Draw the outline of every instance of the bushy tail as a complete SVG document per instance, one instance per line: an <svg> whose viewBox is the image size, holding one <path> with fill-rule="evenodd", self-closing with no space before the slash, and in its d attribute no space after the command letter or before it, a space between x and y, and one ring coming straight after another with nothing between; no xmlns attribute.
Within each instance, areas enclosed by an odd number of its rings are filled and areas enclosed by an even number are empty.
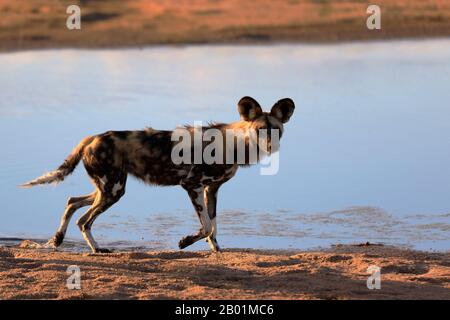
<svg viewBox="0 0 450 320"><path fill-rule="evenodd" d="M56 184L63 181L65 177L71 174L74 170L80 161L83 155L83 151L86 145L88 145L93 139L93 137L87 137L81 141L78 145L71 153L66 159L62 165L57 169L41 176L31 181L19 186L26 188L32 187L36 185L49 184L54 183Z"/></svg>

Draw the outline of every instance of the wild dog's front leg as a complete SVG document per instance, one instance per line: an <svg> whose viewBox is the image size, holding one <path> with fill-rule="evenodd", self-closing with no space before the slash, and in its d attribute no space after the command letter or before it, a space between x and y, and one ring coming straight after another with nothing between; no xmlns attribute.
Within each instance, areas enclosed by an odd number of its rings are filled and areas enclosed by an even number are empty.
<svg viewBox="0 0 450 320"><path fill-rule="evenodd" d="M208 211L204 199L204 186L199 186L195 187L183 185L183 186L187 191L196 211L202 226L198 233L194 235L189 235L183 238L179 242L179 248L182 249L198 241L199 240L209 236L212 232L212 227L210 219L208 215Z"/></svg>
<svg viewBox="0 0 450 320"><path fill-rule="evenodd" d="M205 203L207 207L209 217L211 221L212 228L212 232L210 236L208 236L207 241L214 252L220 251L220 248L217 242L217 226L216 219L217 197L217 193L220 185L210 185L205 188Z"/></svg>

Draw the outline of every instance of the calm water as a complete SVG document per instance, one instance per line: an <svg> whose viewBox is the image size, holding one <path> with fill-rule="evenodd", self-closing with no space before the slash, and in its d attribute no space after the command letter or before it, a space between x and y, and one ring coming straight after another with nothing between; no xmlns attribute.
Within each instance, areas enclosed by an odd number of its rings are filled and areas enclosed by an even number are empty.
<svg viewBox="0 0 450 320"><path fill-rule="evenodd" d="M236 102L244 95L254 96L267 110L281 97L292 97L298 106L281 141L280 170L276 176L259 176L259 168L240 169L236 177L222 187L218 205L219 242L223 247L302 248L368 241L405 245L427 250L450 250L450 40L382 42L366 44L247 46L211 46L110 50L53 50L0 54L0 143L2 147L0 170L1 217L0 236L44 239L52 235L57 228L67 197L88 194L93 190L81 165L62 185L22 190L15 186L58 166L82 137L112 129L139 129L149 126L165 130L197 120L237 121ZM99 242L117 246L140 245L154 249L175 249L179 238L197 230L198 222L187 196L181 188L154 188L129 178L126 197L96 220L93 231ZM82 211L78 211L67 235L77 243L81 236L74 223ZM191 249L207 249L206 243L198 242Z"/></svg>

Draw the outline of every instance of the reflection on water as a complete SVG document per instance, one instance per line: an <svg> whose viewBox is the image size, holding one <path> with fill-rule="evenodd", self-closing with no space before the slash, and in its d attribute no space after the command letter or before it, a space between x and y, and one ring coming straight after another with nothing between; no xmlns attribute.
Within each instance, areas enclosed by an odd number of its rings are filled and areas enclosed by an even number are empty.
<svg viewBox="0 0 450 320"><path fill-rule="evenodd" d="M92 189L82 166L60 186L21 190L15 186L58 166L77 143L86 135L113 129L139 129L149 125L163 130L198 120L234 121L238 119L235 103L244 95L252 95L268 110L280 97L292 97L297 105L296 113L288 124L281 143L280 170L276 176L260 176L258 168L240 169L236 177L222 187L219 197L219 242L223 247L302 248L340 243L369 241L402 244L424 249L450 249L449 229L450 161L450 91L448 86L450 71L450 40L431 40L332 45L221 46L110 50L51 50L1 54L0 59L0 140L2 147L2 160L0 164L0 192L2 199L0 237L48 237L56 230L67 197L90 193ZM153 248L175 248L180 237L197 230L198 224L186 194L181 188L150 188L130 178L125 197L97 220L93 231L100 241L126 246L128 241ZM73 222L67 235L77 242L81 237ZM191 248L196 249L208 248L202 241Z"/></svg>

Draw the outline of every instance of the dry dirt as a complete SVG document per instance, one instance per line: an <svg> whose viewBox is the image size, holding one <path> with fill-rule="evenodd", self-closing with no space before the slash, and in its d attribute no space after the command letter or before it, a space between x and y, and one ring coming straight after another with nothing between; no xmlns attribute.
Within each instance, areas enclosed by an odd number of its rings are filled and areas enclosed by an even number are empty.
<svg viewBox="0 0 450 320"><path fill-rule="evenodd" d="M322 251L268 251L235 249L216 254L208 252L182 252L178 251L156 252L126 252L94 255L85 253L56 252L25 248L0 248L0 299L450 299L450 253L428 253L383 246L338 246ZM66 281L69 276L66 272L69 265L78 265L81 271L81 290L67 290ZM368 275L367 268L371 265L381 266L381 290L369 290L366 285Z"/></svg>
<svg viewBox="0 0 450 320"><path fill-rule="evenodd" d="M111 47L140 46L156 44L215 43L246 43L284 41L321 42L355 40L367 40L393 38L428 37L450 37L450 0L379 0L375 2L381 7L381 17L382 29L373 31L367 29L366 25L368 1L353 0L257 0L185 0L181 1L165 0L110 0L106 1L94 0L0 0L0 50L13 50L61 47ZM66 10L70 4L78 4L81 9L81 30L67 30L66 25L67 15Z"/></svg>

